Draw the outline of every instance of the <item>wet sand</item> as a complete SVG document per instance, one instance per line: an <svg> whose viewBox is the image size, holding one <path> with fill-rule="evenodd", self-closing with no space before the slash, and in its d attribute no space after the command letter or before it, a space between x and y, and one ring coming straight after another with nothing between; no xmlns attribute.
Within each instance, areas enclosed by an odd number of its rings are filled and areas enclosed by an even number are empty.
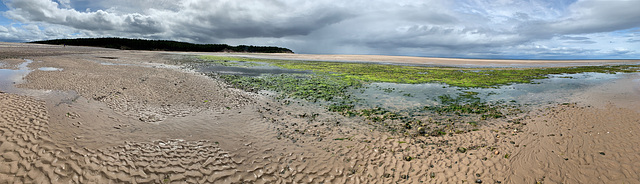
<svg viewBox="0 0 640 184"><path fill-rule="evenodd" d="M16 91L0 94L0 165L0 183L41 183L342 183L472 183L480 180L484 183L536 183L632 183L640 181L638 139L629 138L638 136L640 119L637 102L640 98L638 76L633 76L587 90L574 98L575 104L545 106L526 114L492 121L479 127L479 131L437 137L404 135L378 131L363 120L326 112L323 107L295 103L284 105L268 96L246 92L231 88L222 82L173 65L180 56L148 51L125 51L80 47L61 47L26 44L0 43L4 47L13 48L0 50L2 68L14 69L27 59L34 60L28 68L55 67L63 71L32 71L16 84ZM357 60L375 61L387 60L385 59L362 58ZM6 91L7 86L0 86L0 91ZM44 50L33 54L41 46ZM472 64L479 61L465 61Z"/></svg>

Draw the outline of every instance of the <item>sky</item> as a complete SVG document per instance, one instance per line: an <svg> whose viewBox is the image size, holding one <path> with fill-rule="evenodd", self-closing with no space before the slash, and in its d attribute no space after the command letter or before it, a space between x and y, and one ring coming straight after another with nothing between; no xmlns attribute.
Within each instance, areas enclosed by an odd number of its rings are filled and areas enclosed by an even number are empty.
<svg viewBox="0 0 640 184"><path fill-rule="evenodd" d="M204 0L0 0L0 42L25 42L50 39L100 37L115 37L172 40L196 43L219 43L286 47L297 53L312 54L368 54L466 58L520 59L640 59L640 0L347 0Z"/></svg>

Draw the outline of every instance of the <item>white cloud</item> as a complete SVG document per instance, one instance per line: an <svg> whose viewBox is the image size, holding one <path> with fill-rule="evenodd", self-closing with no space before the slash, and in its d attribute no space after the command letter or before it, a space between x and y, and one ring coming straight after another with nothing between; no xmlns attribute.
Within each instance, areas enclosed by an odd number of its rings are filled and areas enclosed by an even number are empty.
<svg viewBox="0 0 640 184"><path fill-rule="evenodd" d="M640 33L627 30L640 30L640 12L635 9L640 6L640 1L562 0L532 0L528 1L508 0L462 0L446 1L428 0L424 1L404 0L341 1L337 0L314 1L296 0L213 0L141 0L137 1L123 0L105 0L101 1L79 0L3 0L10 9L3 14L26 25L38 25L39 34L28 35L14 33L7 27L7 31L24 40L81 36L115 36L135 38L168 39L201 43L223 42L233 44L274 45L289 47L298 52L309 53L320 53L421 55L453 57L489 57L523 55L533 58L535 54L545 55L570 54L574 57L588 57L592 55L613 53L610 48L625 48L631 51L640 49L633 44L640 40ZM632 33L604 34L624 30ZM628 55L637 52L624 52ZM24 31L30 27L21 27Z"/></svg>
<svg viewBox="0 0 640 184"><path fill-rule="evenodd" d="M635 51L630 50L626 48L621 48L621 47L619 48L615 48L609 51L610 54L617 55L621 55L630 54L634 52Z"/></svg>
<svg viewBox="0 0 640 184"><path fill-rule="evenodd" d="M68 26L78 29L89 30L98 32L107 31L112 31L149 34L157 33L162 31L162 25L153 18L149 16L136 13L118 15L104 10L98 10L94 12L79 12L73 9L61 9L58 3L48 0L20 0L7 3L11 9L5 13L8 17L26 23L35 23L42 22L51 24Z"/></svg>

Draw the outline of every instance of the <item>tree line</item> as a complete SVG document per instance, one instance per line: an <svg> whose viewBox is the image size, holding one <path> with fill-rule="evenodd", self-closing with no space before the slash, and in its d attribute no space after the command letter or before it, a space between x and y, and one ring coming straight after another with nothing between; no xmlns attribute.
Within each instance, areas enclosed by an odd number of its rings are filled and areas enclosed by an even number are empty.
<svg viewBox="0 0 640 184"><path fill-rule="evenodd" d="M111 48L125 50L143 50L166 51L182 51L205 52L242 52L265 53L293 53L292 50L285 48L270 46L258 46L246 45L232 46L225 44L195 44L191 43L166 40L151 40L139 39L117 38L79 38L75 39L59 39L39 41L29 42L32 43L63 45L82 46L87 46Z"/></svg>

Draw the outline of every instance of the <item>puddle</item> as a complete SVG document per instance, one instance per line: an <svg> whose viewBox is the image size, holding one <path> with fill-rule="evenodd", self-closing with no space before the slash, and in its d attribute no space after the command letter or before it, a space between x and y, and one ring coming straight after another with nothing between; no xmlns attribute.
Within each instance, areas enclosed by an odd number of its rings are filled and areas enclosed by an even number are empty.
<svg viewBox="0 0 640 184"><path fill-rule="evenodd" d="M75 91L64 91L46 90L24 89L15 87L15 85L20 84L24 82L24 77L34 70L27 67L30 64L34 62L33 60L23 59L26 61L18 65L17 69L0 69L0 92L10 93L31 96L37 99L42 100L47 102L47 104L52 104L56 106L64 104L70 104L76 100L80 97ZM63 69L59 68L49 67L42 67L37 70L44 71L62 71Z"/></svg>
<svg viewBox="0 0 640 184"><path fill-rule="evenodd" d="M44 91L37 92L40 90L35 90L21 89L14 86L20 84L24 82L24 77L34 70L30 69L28 65L35 61L29 59L25 59L24 58L25 62L24 62L17 66L17 69L0 69L0 91L9 93L26 94L39 93ZM42 67L37 69L41 71L62 71L62 68L46 67ZM48 92L47 90L43 92Z"/></svg>
<svg viewBox="0 0 640 184"><path fill-rule="evenodd" d="M113 66L133 66L135 65L129 64L116 63L104 62L97 62L102 65Z"/></svg>
<svg viewBox="0 0 640 184"><path fill-rule="evenodd" d="M121 65L130 65L128 64L120 64L105 62L99 62L99 64L104 65L112 66Z"/></svg>
<svg viewBox="0 0 640 184"><path fill-rule="evenodd" d="M38 70L43 71L63 71L63 70L62 68L48 67L42 67L38 68Z"/></svg>
<svg viewBox="0 0 640 184"><path fill-rule="evenodd" d="M306 71L285 69L280 68L273 66L266 65L260 66L243 67L233 66L225 66L217 64L198 64L197 66L193 66L197 69L194 71L205 73L214 72L212 73L227 74L239 75L248 76L259 76L265 74L285 74L306 73L311 73L310 71Z"/></svg>
<svg viewBox="0 0 640 184"><path fill-rule="evenodd" d="M11 93L16 93L20 91L22 91L15 87L16 84L19 84L23 82L23 77L24 77L32 71L27 67L29 64L34 62L33 60L25 59L25 62L24 62L19 65L18 64L18 69L0 69L0 91Z"/></svg>

